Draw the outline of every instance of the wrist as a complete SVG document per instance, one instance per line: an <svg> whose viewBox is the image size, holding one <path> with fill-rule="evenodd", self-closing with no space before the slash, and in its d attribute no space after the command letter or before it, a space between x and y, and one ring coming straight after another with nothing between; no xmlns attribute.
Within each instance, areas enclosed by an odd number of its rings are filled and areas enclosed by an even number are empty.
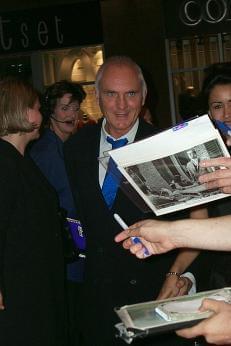
<svg viewBox="0 0 231 346"><path fill-rule="evenodd" d="M176 220L178 221L173 221L169 223L169 233L168 231L169 240L173 245L173 246L175 249L183 247L185 247L185 237L184 233L185 225L185 220Z"/></svg>
<svg viewBox="0 0 231 346"><path fill-rule="evenodd" d="M165 273L166 277L175 276L179 278L180 278L182 273L174 271L170 271L166 273L166 275Z"/></svg>

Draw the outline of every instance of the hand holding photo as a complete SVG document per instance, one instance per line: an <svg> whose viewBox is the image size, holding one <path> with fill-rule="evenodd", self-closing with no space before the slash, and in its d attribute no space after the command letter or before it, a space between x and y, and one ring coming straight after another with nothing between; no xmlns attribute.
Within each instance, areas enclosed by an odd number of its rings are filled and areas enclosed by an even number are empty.
<svg viewBox="0 0 231 346"><path fill-rule="evenodd" d="M219 199L228 197L228 194L224 194L219 188L210 189L204 184L200 183L199 179L202 175L213 172L222 167L201 167L200 161L221 157L231 157L219 132L206 114L187 122L187 126L178 126L176 131L174 127L147 138L115 150L109 151L109 154L117 165L117 167L124 176L120 183L121 190L129 184L152 211L158 216L210 202ZM134 203L136 202L134 195L130 193L130 195Z"/></svg>

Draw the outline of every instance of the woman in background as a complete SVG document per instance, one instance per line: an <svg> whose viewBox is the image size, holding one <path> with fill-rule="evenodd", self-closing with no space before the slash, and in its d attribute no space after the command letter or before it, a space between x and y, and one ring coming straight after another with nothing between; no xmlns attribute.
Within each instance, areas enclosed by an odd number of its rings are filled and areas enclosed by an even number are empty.
<svg viewBox="0 0 231 346"><path fill-rule="evenodd" d="M203 107L203 113L209 113L210 118L218 124L218 128L222 124L231 129L231 63L220 63L211 65L204 80L201 95ZM231 285L231 274L230 270L231 260L231 253L215 252L212 257L213 268L211 278L211 288L219 288ZM208 204L209 213L211 217L223 216L231 214L231 201L229 197L225 199L219 200ZM228 138L228 134L223 134L224 139L226 142Z"/></svg>
<svg viewBox="0 0 231 346"><path fill-rule="evenodd" d="M41 137L33 143L30 151L30 155L36 164L41 170L50 183L55 189L58 194L60 205L66 211L67 217L74 219L78 219L66 172L63 155L63 144L76 130L76 125L79 121L80 106L86 95L85 92L80 84L64 80L62 80L51 85L47 88L42 98L42 105L41 109L45 124L45 128ZM78 331L78 327L80 323L79 302L80 291L82 286L84 271L84 265L85 259L82 257L67 265L68 317L69 315L68 331L69 339L68 346L77 346L81 345L81 337ZM84 241L82 232L82 238L79 238L81 243L77 244L80 250L84 250L82 247ZM78 222L78 231L83 232L80 223Z"/></svg>
<svg viewBox="0 0 231 346"><path fill-rule="evenodd" d="M30 158L25 156L25 150L29 142L39 137L39 130L42 120L40 112L40 106L37 92L27 83L19 80L7 79L0 82L0 218L0 346L65 346L65 334L64 273L63 252L61 234L61 224L58 200L55 192Z"/></svg>

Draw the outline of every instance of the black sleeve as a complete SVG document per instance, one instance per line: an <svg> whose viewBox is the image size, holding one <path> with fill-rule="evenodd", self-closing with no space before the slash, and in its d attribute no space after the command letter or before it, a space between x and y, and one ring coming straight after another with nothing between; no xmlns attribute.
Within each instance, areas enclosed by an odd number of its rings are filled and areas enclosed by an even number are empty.
<svg viewBox="0 0 231 346"><path fill-rule="evenodd" d="M12 215L16 198L17 198L15 189L17 185L17 176L15 168L8 164L7 160L0 160L0 290L4 292L3 272L4 266L4 253L6 245L7 238L7 234L9 227L10 223L12 223Z"/></svg>

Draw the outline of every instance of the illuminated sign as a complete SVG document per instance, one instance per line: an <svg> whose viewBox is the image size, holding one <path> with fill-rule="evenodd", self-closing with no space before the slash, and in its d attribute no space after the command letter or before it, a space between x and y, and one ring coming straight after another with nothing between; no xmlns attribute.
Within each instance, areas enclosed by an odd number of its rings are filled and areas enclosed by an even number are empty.
<svg viewBox="0 0 231 346"><path fill-rule="evenodd" d="M167 37L182 36L196 34L200 34L226 32L230 32L231 16L231 0L163 0L163 3L165 15L165 29Z"/></svg>
<svg viewBox="0 0 231 346"><path fill-rule="evenodd" d="M0 13L0 53L21 52L31 50L35 50L57 48L103 43L102 27L100 9L100 5L98 1L87 2L53 7L48 7L21 11Z"/></svg>
<svg viewBox="0 0 231 346"><path fill-rule="evenodd" d="M230 5L231 5L230 1L222 0L207 0L202 2L197 0L185 0L181 5L179 11L179 15L181 20L185 25L192 26L198 25L202 21L209 23L216 24L223 21L231 20L230 15Z"/></svg>

